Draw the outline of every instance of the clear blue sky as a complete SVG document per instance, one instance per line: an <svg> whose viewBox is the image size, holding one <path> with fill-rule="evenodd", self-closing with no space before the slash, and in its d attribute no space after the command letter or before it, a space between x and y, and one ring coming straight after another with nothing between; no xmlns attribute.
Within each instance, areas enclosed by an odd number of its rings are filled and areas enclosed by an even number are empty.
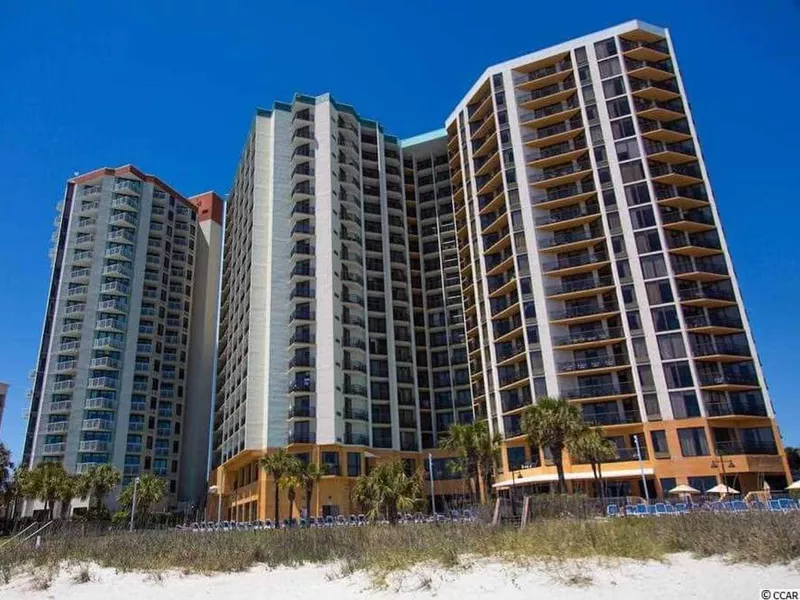
<svg viewBox="0 0 800 600"><path fill-rule="evenodd" d="M0 217L0 379L12 384L0 437L19 456L23 437L26 376L35 363L50 271L48 256L55 207L72 172L130 163L156 174L187 195L211 189L226 193L255 107L291 99L295 91L316 94L328 91L403 138L439 127L466 90L488 65L634 18L670 28L766 374L786 443L800 445L800 404L797 399L798 350L791 344L800 339L798 257L800 206L797 183L800 130L795 112L800 94L800 4L795 0L731 1L607 2L470 1L338 2L193 1L189 2L88 0L79 2L6 0L0 3L0 179L4 206Z"/></svg>

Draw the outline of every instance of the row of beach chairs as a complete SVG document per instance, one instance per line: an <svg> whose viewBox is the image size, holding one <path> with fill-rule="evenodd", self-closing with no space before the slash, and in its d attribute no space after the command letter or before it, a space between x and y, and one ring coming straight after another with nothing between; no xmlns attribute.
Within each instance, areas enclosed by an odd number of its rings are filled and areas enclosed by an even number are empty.
<svg viewBox="0 0 800 600"><path fill-rule="evenodd" d="M661 502L649 504L643 503L621 507L616 504L609 504L606 508L606 515L611 516L656 516L685 514L701 511L719 513L744 513L754 511L764 511L778 513L782 513L800 510L800 502L787 498L769 500L766 504L760 502L748 503L742 500L720 501L707 502L700 504L681 502L677 503Z"/></svg>

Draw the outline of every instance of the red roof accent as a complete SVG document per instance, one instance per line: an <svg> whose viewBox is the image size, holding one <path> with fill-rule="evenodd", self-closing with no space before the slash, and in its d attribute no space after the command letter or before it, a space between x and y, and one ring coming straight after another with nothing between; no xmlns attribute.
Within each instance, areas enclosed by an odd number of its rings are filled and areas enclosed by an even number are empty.
<svg viewBox="0 0 800 600"><path fill-rule="evenodd" d="M198 214L198 221L201 222L210 219L214 220L218 224L222 225L224 212L224 200L216 193L212 191L208 191L191 197L187 201L193 205Z"/></svg>

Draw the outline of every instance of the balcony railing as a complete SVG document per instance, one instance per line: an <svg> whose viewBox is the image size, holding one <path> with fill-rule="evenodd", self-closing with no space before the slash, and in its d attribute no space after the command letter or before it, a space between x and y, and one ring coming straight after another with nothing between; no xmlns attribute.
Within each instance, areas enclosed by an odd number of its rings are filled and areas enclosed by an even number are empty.
<svg viewBox="0 0 800 600"><path fill-rule="evenodd" d="M611 328L601 328L589 331L579 332L561 336L553 336L553 346L560 346L593 342L619 338L624 337L624 330L620 327L615 327Z"/></svg>
<svg viewBox="0 0 800 600"><path fill-rule="evenodd" d="M756 455L771 455L778 454L777 445L773 442L757 442L735 441L728 441L726 442L716 442L715 447L717 455L722 456L747 454Z"/></svg>
<svg viewBox="0 0 800 600"><path fill-rule="evenodd" d="M541 265L544 272L550 272L587 265L606 262L609 258L604 253L600 253L588 254L573 256L545 262Z"/></svg>
<svg viewBox="0 0 800 600"><path fill-rule="evenodd" d="M557 363L557 369L559 373L569 373L578 371L607 368L619 366L626 366L630 364L629 359L623 355L613 355L608 356Z"/></svg>
<svg viewBox="0 0 800 600"><path fill-rule="evenodd" d="M735 297L732 291L716 289L690 288L686 288L684 289L679 289L679 295L680 299L686 301L707 299L710 300L715 300L735 302Z"/></svg>
<svg viewBox="0 0 800 600"><path fill-rule="evenodd" d="M759 401L746 402L725 400L710 400L705 402L706 412L708 417L718 417L744 415L749 416L757 416L764 417L768 416L768 412L764 403Z"/></svg>
<svg viewBox="0 0 800 600"><path fill-rule="evenodd" d="M597 413L589 413L585 411L583 414L583 419L588 425L595 426L608 426L638 423L642 421L638 410L620 411Z"/></svg>
<svg viewBox="0 0 800 600"><path fill-rule="evenodd" d="M744 344L734 344L719 342L716 343L698 344L692 347L693 355L697 357L719 355L727 355L747 357L751 356L750 348Z"/></svg>
<svg viewBox="0 0 800 600"><path fill-rule="evenodd" d="M550 320L560 320L583 317L611 312L618 311L616 304L600 304L596 305L590 305L570 307L562 310L551 311L550 316Z"/></svg>
<svg viewBox="0 0 800 600"><path fill-rule="evenodd" d="M288 435L288 443L290 444L311 443L315 443L316 439L316 436L314 432L298 431L290 431Z"/></svg>
<svg viewBox="0 0 800 600"><path fill-rule="evenodd" d="M586 291L598 288L611 286L615 284L612 276L603 276L601 277L575 281L568 281L557 285L547 286L546 291L547 295L555 295Z"/></svg>

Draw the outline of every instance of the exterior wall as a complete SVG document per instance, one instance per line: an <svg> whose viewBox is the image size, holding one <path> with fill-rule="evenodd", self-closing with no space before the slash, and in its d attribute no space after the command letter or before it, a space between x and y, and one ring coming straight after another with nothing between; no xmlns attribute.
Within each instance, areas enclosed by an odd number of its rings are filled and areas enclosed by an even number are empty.
<svg viewBox="0 0 800 600"><path fill-rule="evenodd" d="M620 458L607 477L637 486L638 460L631 464L637 435L649 479L685 482L687 477L719 477L724 456L729 484L758 489L767 480L775 484L787 473L783 451L686 98L667 30L634 21L491 67L481 77L447 120L472 376L475 401L484 405L477 415L505 437L508 449L524 445L519 419L522 408L544 394L572 398L589 422L598 424L619 447ZM538 453L515 451L514 465L504 451L504 474L497 486L547 484L556 478ZM684 455L677 435L680 429L700 431L705 441L699 456ZM666 449L654 446L651 431L666 440ZM571 477L586 473L586 467L574 466Z"/></svg>
<svg viewBox="0 0 800 600"><path fill-rule="evenodd" d="M181 496L181 463L182 425L206 439L208 412L203 399L210 398L212 369L193 371L191 363L213 360L216 293L206 302L194 290L196 283L207 284L206 274L199 272L197 264L208 264L203 249L197 252L197 212L194 206L163 182L131 166L95 171L70 180L59 226L58 241L39 362L36 370L24 460L32 467L42 461L61 461L69 472L82 472L97 464L112 464L123 473L123 486L139 473L150 471L167 479L171 504ZM201 439L192 455L189 480L204 481L206 468L204 443ZM218 235L210 254L219 253L221 240ZM195 482L194 498L203 498Z"/></svg>

